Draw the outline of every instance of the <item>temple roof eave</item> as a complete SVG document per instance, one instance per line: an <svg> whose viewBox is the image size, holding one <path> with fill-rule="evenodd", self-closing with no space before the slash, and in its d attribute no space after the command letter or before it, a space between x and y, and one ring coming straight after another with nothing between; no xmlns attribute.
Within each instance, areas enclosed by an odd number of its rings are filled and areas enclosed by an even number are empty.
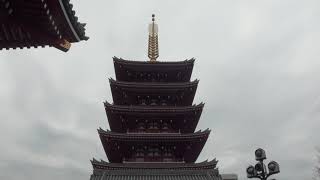
<svg viewBox="0 0 320 180"><path fill-rule="evenodd" d="M105 100L104 105L106 110L109 110L123 112L154 112L179 113L179 112L184 113L190 111L204 110L203 109L203 108L205 104L201 102L200 104L189 106L144 106L134 105L130 106L118 105L111 104L106 101Z"/></svg>
<svg viewBox="0 0 320 180"><path fill-rule="evenodd" d="M121 58L115 57L113 57L113 60L115 64L127 65L132 66L142 66L140 65L149 66L171 66L171 67L175 66L179 66L192 65L193 66L195 59L196 58L187 59L183 61L158 61L154 62L146 61L141 61L125 60Z"/></svg>
<svg viewBox="0 0 320 180"><path fill-rule="evenodd" d="M127 88L146 88L150 89L155 88L176 89L193 87L197 87L199 80L197 79L193 81L189 82L170 83L154 83L150 82L146 83L142 82L127 82L114 80L113 78L109 78L110 86L120 87Z"/></svg>
<svg viewBox="0 0 320 180"><path fill-rule="evenodd" d="M82 40L86 40L89 38L85 34L85 24L79 22L72 5L69 0L63 0L51 1L47 0L31 1L24 1L14 0L10 1L6 0L2 2L9 11L0 18L1 22L0 23L1 28L0 32L0 39L4 40L0 44L0 49L9 49L37 47L53 46L65 52L69 50L71 43L78 42ZM5 37L1 37L2 34ZM0 9L3 10L1 7L0 5Z"/></svg>
<svg viewBox="0 0 320 180"><path fill-rule="evenodd" d="M163 120L167 120L176 123L177 127L176 131L180 131L185 133L189 133L194 132L195 128L199 121L205 103L201 103L197 105L187 106L136 106L112 105L107 102L104 103L107 117L111 130L117 132L125 132L127 128L133 127L132 125L137 119L146 118L150 120L157 120L155 121Z"/></svg>
<svg viewBox="0 0 320 180"><path fill-rule="evenodd" d="M151 163L149 162L141 163L133 163L135 162L129 163L112 163L101 160L99 161L94 158L90 161L94 169L104 169L121 170L148 169L164 169L162 170L171 169L190 169L188 170L195 169L212 169L216 168L218 161L215 159L208 161L208 160L197 163L189 163L169 162L163 162L159 163L155 162Z"/></svg>
<svg viewBox="0 0 320 180"><path fill-rule="evenodd" d="M78 18L75 14L75 12L73 9L73 4L70 3L70 0L58 0L59 4L61 8L62 13L64 16L66 23L69 27L69 29L71 33L74 37L74 39L72 39L72 42L78 42L82 40L87 40L90 38L85 35L85 27L86 25L87 24L78 22Z"/></svg>
<svg viewBox="0 0 320 180"><path fill-rule="evenodd" d="M186 82L190 81L194 64L194 58L188 60L180 61L136 61L124 60L120 58L114 57L114 67L117 80L123 81L136 82Z"/></svg>
<svg viewBox="0 0 320 180"><path fill-rule="evenodd" d="M206 129L205 131L201 131L201 130L194 133L119 133L113 132L108 130L106 131L99 127L98 131L101 141L104 141L104 138L101 137L106 137L114 140L125 141L144 141L148 140L153 141L159 140L164 141L191 141L201 139L207 139L211 131L212 130Z"/></svg>

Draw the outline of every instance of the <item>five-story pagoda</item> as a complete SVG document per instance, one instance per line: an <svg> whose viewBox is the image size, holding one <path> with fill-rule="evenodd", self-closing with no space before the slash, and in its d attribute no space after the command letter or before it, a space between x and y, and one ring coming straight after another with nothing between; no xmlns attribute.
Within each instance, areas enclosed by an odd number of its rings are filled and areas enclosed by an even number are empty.
<svg viewBox="0 0 320 180"><path fill-rule="evenodd" d="M217 161L215 160L195 163L209 135L210 130L200 131L195 132L204 104L192 105L198 84L198 80L190 81L194 62L194 59L174 62L160 62L156 60L159 55L158 48L158 28L154 21L154 14L153 21L149 26L149 38L148 55L151 61L130 61L115 57L113 58L116 76L116 80L110 79L110 83L113 100L113 104L105 102L104 104L110 127L110 130L97 129L109 162L92 160L93 172L91 176L91 180L105 180L110 179L129 180L178 180L182 179L187 180L209 179L220 180L221 178L216 167Z"/></svg>

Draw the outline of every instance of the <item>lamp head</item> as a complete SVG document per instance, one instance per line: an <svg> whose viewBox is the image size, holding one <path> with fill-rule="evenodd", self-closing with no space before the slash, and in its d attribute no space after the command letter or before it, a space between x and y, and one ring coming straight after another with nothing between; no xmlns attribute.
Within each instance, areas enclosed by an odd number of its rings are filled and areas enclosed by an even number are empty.
<svg viewBox="0 0 320 180"><path fill-rule="evenodd" d="M257 176L257 172L255 168L251 165L246 169L247 175L248 178L253 178Z"/></svg>
<svg viewBox="0 0 320 180"><path fill-rule="evenodd" d="M264 171L264 167L262 163L258 162L255 166L255 171L256 169L257 173L262 173L260 172Z"/></svg>
<svg viewBox="0 0 320 180"><path fill-rule="evenodd" d="M256 150L255 153L255 157L257 161L262 161L262 160L266 159L266 154L264 150L260 148Z"/></svg>
<svg viewBox="0 0 320 180"><path fill-rule="evenodd" d="M276 174L280 172L279 164L277 162L273 161L272 161L270 162L269 162L268 166L269 174L271 175L272 174Z"/></svg>

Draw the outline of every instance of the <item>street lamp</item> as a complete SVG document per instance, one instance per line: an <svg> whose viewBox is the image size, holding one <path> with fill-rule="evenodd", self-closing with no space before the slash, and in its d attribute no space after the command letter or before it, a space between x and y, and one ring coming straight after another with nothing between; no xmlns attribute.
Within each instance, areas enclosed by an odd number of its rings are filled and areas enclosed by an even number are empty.
<svg viewBox="0 0 320 180"><path fill-rule="evenodd" d="M260 148L255 151L255 157L256 161L258 161L256 165L254 166L250 165L246 170L247 176L249 178L258 178L262 180L267 180L268 177L274 174L276 174L280 172L279 164L277 162L273 161L269 162L267 168L263 162L266 158L266 154L264 150ZM268 167L268 172L267 170Z"/></svg>

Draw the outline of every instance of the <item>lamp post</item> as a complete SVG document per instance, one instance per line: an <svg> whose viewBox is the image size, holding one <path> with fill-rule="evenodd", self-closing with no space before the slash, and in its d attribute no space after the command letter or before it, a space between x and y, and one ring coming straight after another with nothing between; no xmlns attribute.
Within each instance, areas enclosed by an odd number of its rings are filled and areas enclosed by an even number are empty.
<svg viewBox="0 0 320 180"><path fill-rule="evenodd" d="M255 151L255 155L256 161L258 161L255 166L250 165L246 170L248 179L249 178L258 178L262 180L267 180L268 177L274 174L276 174L280 172L279 164L277 162L273 161L269 162L267 168L268 166L268 171L263 161L266 159L266 154L264 150L260 148Z"/></svg>

